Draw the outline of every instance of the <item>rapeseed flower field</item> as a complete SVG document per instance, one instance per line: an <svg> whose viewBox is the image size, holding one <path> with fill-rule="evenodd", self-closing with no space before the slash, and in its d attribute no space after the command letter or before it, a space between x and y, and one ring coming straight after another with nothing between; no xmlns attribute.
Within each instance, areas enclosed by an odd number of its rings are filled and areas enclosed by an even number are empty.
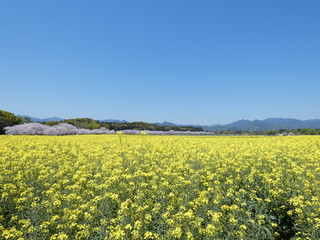
<svg viewBox="0 0 320 240"><path fill-rule="evenodd" d="M269 137L231 136L208 137L200 136L150 136L143 134L138 136L120 135L96 136L0 136L0 239L130 239L320 239L320 136Z"/></svg>

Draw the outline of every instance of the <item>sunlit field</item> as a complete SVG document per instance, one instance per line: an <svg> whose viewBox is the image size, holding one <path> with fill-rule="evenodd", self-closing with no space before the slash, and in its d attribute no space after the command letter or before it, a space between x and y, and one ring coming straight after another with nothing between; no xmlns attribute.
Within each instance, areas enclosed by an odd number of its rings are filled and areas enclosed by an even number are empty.
<svg viewBox="0 0 320 240"><path fill-rule="evenodd" d="M106 135L88 136L0 136L0 239L291 239L320 239L320 136L264 137L218 137L190 136Z"/></svg>

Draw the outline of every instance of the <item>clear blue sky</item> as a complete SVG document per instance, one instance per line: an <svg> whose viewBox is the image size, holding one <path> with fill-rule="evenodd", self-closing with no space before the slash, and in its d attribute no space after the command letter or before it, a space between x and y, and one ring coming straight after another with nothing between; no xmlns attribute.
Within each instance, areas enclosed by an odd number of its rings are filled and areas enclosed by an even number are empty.
<svg viewBox="0 0 320 240"><path fill-rule="evenodd" d="M268 117L287 117L303 119L320 118L320 1L282 0L242 0L208 0L202 1L178 0L114 0L86 1L76 0L0 1L0 109L19 114L25 114L41 118L56 116L64 118L87 117L98 119L124 119L130 121L162 122L167 121L183 124L224 124L241 119L264 119Z"/></svg>

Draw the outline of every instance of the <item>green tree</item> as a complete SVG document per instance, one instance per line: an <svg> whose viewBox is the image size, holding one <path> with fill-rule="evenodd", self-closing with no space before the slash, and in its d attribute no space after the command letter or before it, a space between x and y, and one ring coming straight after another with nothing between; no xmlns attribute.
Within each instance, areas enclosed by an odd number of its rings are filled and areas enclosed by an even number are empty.
<svg viewBox="0 0 320 240"><path fill-rule="evenodd" d="M90 122L90 128L91 130L95 129L99 129L100 127L100 125L96 122Z"/></svg>
<svg viewBox="0 0 320 240"><path fill-rule="evenodd" d="M270 129L270 130L265 131L265 134L270 135L277 135L275 134L279 133L279 131Z"/></svg>
<svg viewBox="0 0 320 240"><path fill-rule="evenodd" d="M32 122L30 117L20 117L23 123L31 123Z"/></svg>
<svg viewBox="0 0 320 240"><path fill-rule="evenodd" d="M315 135L316 134L316 130L311 128L305 128L301 130L301 133L305 135Z"/></svg>
<svg viewBox="0 0 320 240"><path fill-rule="evenodd" d="M295 130L290 131L295 134L299 134L300 133L298 129L293 129Z"/></svg>
<svg viewBox="0 0 320 240"><path fill-rule="evenodd" d="M12 113L1 110L0 111L0 134L4 134L5 133L4 128L8 126L18 125L19 124L23 123L22 119L16 116Z"/></svg>

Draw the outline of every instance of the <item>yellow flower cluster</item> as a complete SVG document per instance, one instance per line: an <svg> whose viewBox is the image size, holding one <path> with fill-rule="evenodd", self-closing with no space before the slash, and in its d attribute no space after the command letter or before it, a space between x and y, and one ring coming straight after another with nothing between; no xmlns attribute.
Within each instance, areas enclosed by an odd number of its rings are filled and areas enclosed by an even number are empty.
<svg viewBox="0 0 320 240"><path fill-rule="evenodd" d="M263 137L151 136L143 134L134 136L120 135L78 136L0 136L0 239L173 239L320 239L320 136Z"/></svg>

